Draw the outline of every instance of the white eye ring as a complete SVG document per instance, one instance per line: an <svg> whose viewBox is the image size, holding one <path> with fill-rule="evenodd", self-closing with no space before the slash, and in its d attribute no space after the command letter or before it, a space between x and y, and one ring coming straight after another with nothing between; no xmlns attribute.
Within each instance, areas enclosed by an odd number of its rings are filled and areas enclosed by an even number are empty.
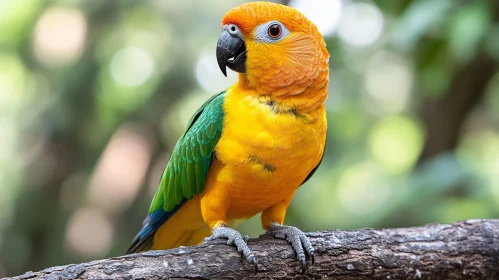
<svg viewBox="0 0 499 280"><path fill-rule="evenodd" d="M256 41L263 43L274 43L280 41L290 33L288 29L281 23L278 21L271 21L260 25L255 29L254 36ZM279 29L277 30L273 30L275 31L279 31L278 34L273 36L270 29L276 27Z"/></svg>
<svg viewBox="0 0 499 280"><path fill-rule="evenodd" d="M226 29L230 34L234 35L238 35L240 34L239 27L238 29L237 25L233 24L229 24L226 28Z"/></svg>

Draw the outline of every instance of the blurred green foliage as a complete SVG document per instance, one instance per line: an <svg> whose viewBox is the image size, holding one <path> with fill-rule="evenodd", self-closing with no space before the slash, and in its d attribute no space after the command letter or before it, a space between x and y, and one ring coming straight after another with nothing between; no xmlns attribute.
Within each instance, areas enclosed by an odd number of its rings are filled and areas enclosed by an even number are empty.
<svg viewBox="0 0 499 280"><path fill-rule="evenodd" d="M139 228L170 152L193 112L211 95L222 90L235 81L234 73L225 78L218 70L214 52L220 29L220 19L226 11L244 1L158 0L135 1L131 0L1 0L0 5L0 196L0 277L51 266L84 261L122 254ZM386 227L412 226L433 222L450 222L470 218L494 218L499 214L499 77L497 70L499 55L499 8L496 1L421 0L332 1L308 1L292 0L287 3L304 11L323 30L331 57L330 97L327 102L329 126L328 145L322 166L311 180L296 193L285 222L308 231L331 228ZM257 217L238 225L240 230L255 237L262 231Z"/></svg>

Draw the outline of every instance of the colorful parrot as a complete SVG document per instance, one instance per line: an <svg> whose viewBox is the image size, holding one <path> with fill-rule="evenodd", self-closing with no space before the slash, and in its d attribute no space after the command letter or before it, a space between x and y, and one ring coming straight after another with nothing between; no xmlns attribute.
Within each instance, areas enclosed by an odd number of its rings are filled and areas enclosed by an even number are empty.
<svg viewBox="0 0 499 280"><path fill-rule="evenodd" d="M261 212L261 226L276 237L285 239L292 245L303 270L306 266L306 253L314 261L314 250L305 234L297 228L283 225L286 211L298 187L310 178L321 163L325 147L327 127L325 101L328 95L329 71L329 55L326 49L325 42L316 26L297 10L280 4L263 2L253 2L238 6L225 14L222 21L222 34L217 44L216 53L219 66L225 76L227 67L239 73L237 83L226 90L211 97L192 117L185 132L177 142L164 172L142 228L133 241L127 253L187 246L219 238L227 239L227 244L234 246L257 268L256 258L246 243L247 238L228 226L235 220L249 218Z"/></svg>

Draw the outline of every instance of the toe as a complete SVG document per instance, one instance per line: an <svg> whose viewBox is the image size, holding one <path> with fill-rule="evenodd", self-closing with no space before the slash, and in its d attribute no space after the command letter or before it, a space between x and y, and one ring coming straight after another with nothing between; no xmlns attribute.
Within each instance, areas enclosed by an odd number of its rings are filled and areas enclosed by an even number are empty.
<svg viewBox="0 0 499 280"><path fill-rule="evenodd" d="M306 254L311 258L312 264L315 262L314 249L310 241L306 235L302 231L295 227L287 226L276 224L271 224L271 233L277 238L286 239L293 248L296 254L297 259L300 263L303 272L305 272L307 266L306 259Z"/></svg>
<svg viewBox="0 0 499 280"><path fill-rule="evenodd" d="M306 258L304 253L299 253L297 256L297 258L299 261L301 265L303 271L305 269L307 265L306 262Z"/></svg>
<svg viewBox="0 0 499 280"><path fill-rule="evenodd" d="M253 264L255 271L257 270L257 262L255 257L253 253L247 244L248 236L243 236L237 231L233 229L225 227L219 227L214 229L212 234L209 238L205 238L205 242L219 238L227 239L227 245L236 247L237 251L243 255L249 263Z"/></svg>
<svg viewBox="0 0 499 280"><path fill-rule="evenodd" d="M208 242L214 239L211 238L211 236L204 238L204 243Z"/></svg>
<svg viewBox="0 0 499 280"><path fill-rule="evenodd" d="M300 262L302 270L301 269L302 273L305 273L307 265L306 266L306 261L303 257L303 259L300 259Z"/></svg>
<svg viewBox="0 0 499 280"><path fill-rule="evenodd" d="M304 250L307 254L312 260L312 263L314 263L314 255L315 251L308 237L303 233L300 235L300 239L303 246Z"/></svg>
<svg viewBox="0 0 499 280"><path fill-rule="evenodd" d="M286 239L286 235L283 233L279 232L275 232L274 235L275 238L282 239Z"/></svg>
<svg viewBox="0 0 499 280"><path fill-rule="evenodd" d="M254 268L254 270L255 274L258 270L257 262L255 257L252 254L251 256L247 258L247 261L252 264L253 264Z"/></svg>

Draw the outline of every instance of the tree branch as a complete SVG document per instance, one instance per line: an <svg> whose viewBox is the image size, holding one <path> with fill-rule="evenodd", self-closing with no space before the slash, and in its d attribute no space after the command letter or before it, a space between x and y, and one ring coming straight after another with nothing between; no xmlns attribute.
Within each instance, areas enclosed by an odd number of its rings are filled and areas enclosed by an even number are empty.
<svg viewBox="0 0 499 280"><path fill-rule="evenodd" d="M258 261L259 270L255 275L251 265L242 260L234 248L225 245L222 240L212 243L191 247L185 247L164 251L154 251L118 257L81 264L49 268L39 272L28 272L21 276L6 279L165 279L176 278L202 278L206 279L223 278L233 279L256 278L309 279L327 277L338 279L370 279L374 278L397 279L499 279L499 220L468 220L449 225L431 224L424 227L392 229L362 229L355 231L343 231L339 230L314 232L308 234L316 250L316 263L303 274L291 248L285 241L274 239L267 235L249 241L249 246L253 249Z"/></svg>

